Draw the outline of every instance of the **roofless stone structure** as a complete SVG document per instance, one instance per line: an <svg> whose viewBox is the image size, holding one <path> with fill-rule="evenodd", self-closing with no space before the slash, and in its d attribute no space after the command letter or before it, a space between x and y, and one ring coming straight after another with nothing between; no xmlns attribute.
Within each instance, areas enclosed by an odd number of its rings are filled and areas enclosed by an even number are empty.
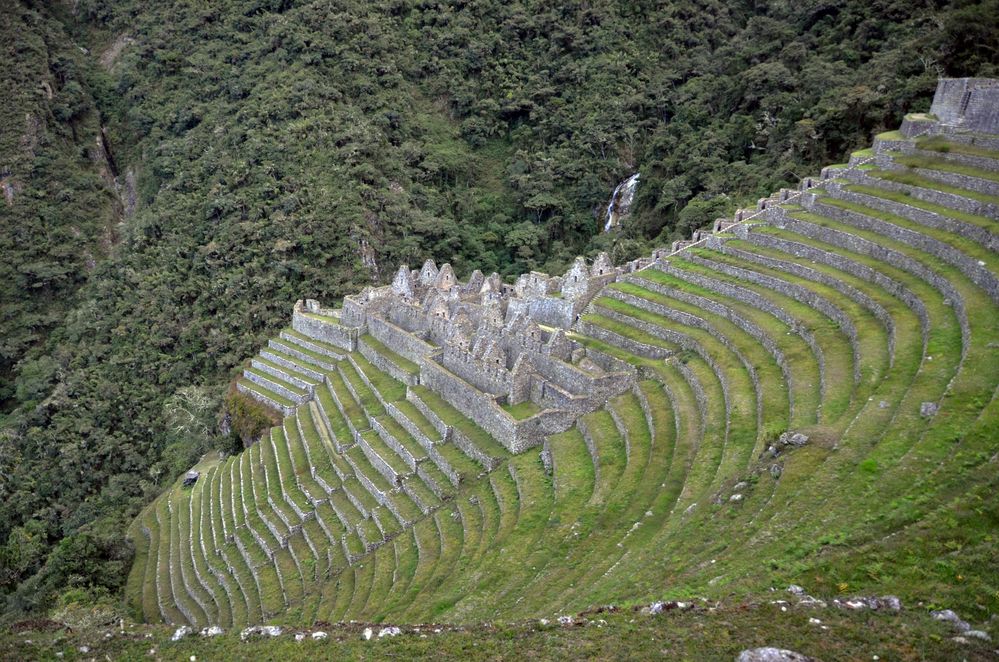
<svg viewBox="0 0 999 662"><path fill-rule="evenodd" d="M515 453L541 444L546 436L568 429L580 415L601 408L609 397L628 390L636 380L634 368L601 352L588 349L565 335L589 302L607 284L615 280L624 269L615 268L604 252L590 264L578 257L562 278L536 272L522 275L513 285L504 284L496 273L487 277L475 270L466 282L459 281L450 265L427 260L418 271L402 264L390 285L366 288L359 294L345 297L341 309L328 309L315 300L298 301L294 306L292 328L298 333L348 353L359 352L376 367L408 385L421 385L435 392ZM261 362L246 372L245 379L300 404L312 395L282 388L281 381L295 381L292 373ZM289 409L266 393L245 383L240 389L272 406Z"/></svg>

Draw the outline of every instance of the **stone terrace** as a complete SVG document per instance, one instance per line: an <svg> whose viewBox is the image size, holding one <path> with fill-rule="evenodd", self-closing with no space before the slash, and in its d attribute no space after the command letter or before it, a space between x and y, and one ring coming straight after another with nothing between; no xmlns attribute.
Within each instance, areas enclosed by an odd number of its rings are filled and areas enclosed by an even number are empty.
<svg viewBox="0 0 999 662"><path fill-rule="evenodd" d="M769 582L860 570L866 582L887 544L906 551L892 558L891 581L914 592L934 578L940 556L924 539L993 500L999 419L999 131L995 80L942 80L931 113L907 116L901 129L876 136L873 147L769 197L642 260L614 268L603 255L589 265L579 258L562 278L528 273L511 286L478 273L460 283L449 266L401 267L391 286L366 289L333 311L311 300L295 304L291 323L247 366L238 388L284 413L284 422L236 457L205 457L193 489L177 484L142 513L130 531L138 552L127 585L128 601L149 620L229 627L275 620L291 624L350 620L401 622L481 621L567 613L602 604L660 599L663 590L731 594ZM939 580L932 590L946 593L953 582Z"/></svg>

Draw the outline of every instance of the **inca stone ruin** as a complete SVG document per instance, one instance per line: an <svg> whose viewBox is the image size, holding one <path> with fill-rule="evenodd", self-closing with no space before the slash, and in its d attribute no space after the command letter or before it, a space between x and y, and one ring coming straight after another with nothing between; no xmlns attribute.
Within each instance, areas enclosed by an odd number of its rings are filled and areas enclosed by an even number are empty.
<svg viewBox="0 0 999 662"><path fill-rule="evenodd" d="M829 510L838 529L862 537L871 524L854 515L856 494L909 505L944 483L959 490L970 468L951 475L937 473L942 457L961 452L976 472L993 436L983 426L999 377L979 366L994 366L999 298L999 120L995 80L942 80L930 113L908 115L900 130L878 135L869 149L712 224L645 258L615 267L605 254L575 261L561 277L529 272L511 284L475 271L462 282L449 265L400 266L390 284L365 288L335 308L314 300L295 302L289 325L248 363L236 388L279 411L284 419L243 452L200 465L196 484L167 492L136 520L137 561L130 580L146 619L198 625L259 623L284 615L290 622L334 621L385 616L436 618L435 604L460 618L489 618L500 607L519 614L596 604L666 572L687 573L703 586L735 581L751 570L712 545L718 531L763 559L790 535L803 547L826 535L827 520L799 520L793 513ZM486 583L499 603L483 604L474 588ZM954 393L975 407L955 406Z"/></svg>

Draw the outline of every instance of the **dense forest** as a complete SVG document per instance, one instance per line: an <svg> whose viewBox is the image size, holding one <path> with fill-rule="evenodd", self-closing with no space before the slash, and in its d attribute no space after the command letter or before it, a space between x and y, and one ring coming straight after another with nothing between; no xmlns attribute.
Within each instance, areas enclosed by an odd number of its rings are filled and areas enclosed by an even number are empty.
<svg viewBox="0 0 999 662"><path fill-rule="evenodd" d="M0 440L0 593L8 615L44 609L81 594L114 601L132 557L123 529L140 508L207 449L235 443L218 431L223 398L235 370L263 339L286 323L293 301L310 296L330 303L372 281L384 281L401 262L450 261L461 275L476 267L508 276L532 269L558 273L577 255L608 249L618 262L674 239L869 142L872 133L898 125L904 112L927 109L938 75L999 75L999 2L812 0L801 2L585 2L245 0L146 2L136 0L14 1L0 15L7 65L0 77L5 109L0 122ZM615 184L634 172L643 173L631 216L620 230L603 234L601 213Z"/></svg>

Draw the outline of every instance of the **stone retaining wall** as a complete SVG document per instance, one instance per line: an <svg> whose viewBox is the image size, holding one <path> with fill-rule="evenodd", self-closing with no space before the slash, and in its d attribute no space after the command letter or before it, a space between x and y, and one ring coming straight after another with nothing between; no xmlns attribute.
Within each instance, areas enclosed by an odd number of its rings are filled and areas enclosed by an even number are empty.
<svg viewBox="0 0 999 662"><path fill-rule="evenodd" d="M860 355L858 335L852 319L838 307L825 298L800 285L753 271L709 260L696 255L687 257L693 263L733 277L760 285L770 290L799 302L819 312L837 323L840 329L848 339L852 349L853 359L854 383L860 383Z"/></svg>
<svg viewBox="0 0 999 662"><path fill-rule="evenodd" d="M740 238L765 248L772 248L799 257L828 265L856 277L876 285L901 301L916 315L920 323L922 341L924 350L928 342L929 320L925 306L921 299L905 286L881 272L842 255L764 233L754 232L747 232Z"/></svg>
<svg viewBox="0 0 999 662"><path fill-rule="evenodd" d="M708 290L716 292L766 312L783 323L803 339L812 351L819 369L820 389L820 398L824 399L826 390L825 371L825 359L823 351L812 333L784 310L756 292L715 279L676 268L666 262L662 262L657 267L665 273Z"/></svg>
<svg viewBox="0 0 999 662"><path fill-rule="evenodd" d="M836 290L866 309L879 321L884 328L888 337L889 355L889 365L893 364L896 338L894 321L889 313L879 304L863 292L825 273L793 262L771 258L754 253L729 247L723 242L719 242L717 249L721 252L739 259L756 263L769 268L781 270L798 277L822 284Z"/></svg>
<svg viewBox="0 0 999 662"><path fill-rule="evenodd" d="M835 183L827 187L830 197L888 213L926 226L954 233L973 240L994 252L999 252L999 236L982 226L962 221L899 202L848 190ZM819 197L816 202L822 202Z"/></svg>
<svg viewBox="0 0 999 662"><path fill-rule="evenodd" d="M779 227L785 227L796 233L813 238L828 244L841 247L853 252L869 256L906 271L930 284L951 302L962 330L962 360L966 353L970 335L970 331L963 298L948 280L940 276L909 256L853 234L846 233L788 216L780 222Z"/></svg>
<svg viewBox="0 0 999 662"><path fill-rule="evenodd" d="M852 211L822 203L820 199L810 208L818 213L858 228L879 233L899 242L913 247L930 254L954 266L989 295L995 302L999 303L999 279L988 269L978 261L951 245L924 234Z"/></svg>
<svg viewBox="0 0 999 662"><path fill-rule="evenodd" d="M875 177L870 176L859 170L849 170L841 174L853 183L905 194L914 198L967 213L985 216L993 218L999 217L999 205L985 202L959 195L933 189L929 189ZM836 182L828 182L834 186Z"/></svg>

